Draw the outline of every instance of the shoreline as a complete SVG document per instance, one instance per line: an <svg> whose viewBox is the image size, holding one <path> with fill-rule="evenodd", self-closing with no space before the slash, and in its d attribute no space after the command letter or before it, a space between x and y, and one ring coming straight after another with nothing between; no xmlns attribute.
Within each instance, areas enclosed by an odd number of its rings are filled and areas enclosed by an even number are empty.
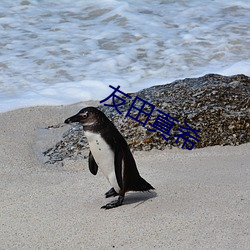
<svg viewBox="0 0 250 250"><path fill-rule="evenodd" d="M66 127L58 129L46 130L46 137L43 130L47 126L60 123L86 105L93 105L97 102L85 102L67 106L37 107L21 109L0 114L1 137L0 163L1 213L0 246L4 249L107 249L114 248L123 249L127 248L134 249L142 248L147 249L199 249L203 248L210 249L246 249L250 241L249 228L250 207L249 196L250 185L249 181L250 143L233 146L215 146L192 150L172 149L144 151L135 151L134 155L141 175L156 188L155 192L145 193L127 193L123 207L105 211L99 208L107 202L103 195L110 187L100 171L95 177L88 170L87 159L79 160L65 160L63 165L44 165L37 157L43 149L56 142L61 136Z"/></svg>

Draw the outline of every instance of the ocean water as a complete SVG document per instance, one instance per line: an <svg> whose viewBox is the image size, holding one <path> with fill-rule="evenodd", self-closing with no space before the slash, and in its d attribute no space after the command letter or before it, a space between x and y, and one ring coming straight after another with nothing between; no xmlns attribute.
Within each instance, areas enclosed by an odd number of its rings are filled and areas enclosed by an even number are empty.
<svg viewBox="0 0 250 250"><path fill-rule="evenodd" d="M73 103L86 100L101 100L107 97L111 92L109 85L115 86L120 85L122 91L127 92L137 91L150 86L167 83L177 79L199 76L209 73L218 73L226 75L230 75L242 73L250 76L250 0L154 0L118 0L62 0L58 1L46 0L1 0L0 7L0 113L19 108L40 105L57 105Z"/></svg>

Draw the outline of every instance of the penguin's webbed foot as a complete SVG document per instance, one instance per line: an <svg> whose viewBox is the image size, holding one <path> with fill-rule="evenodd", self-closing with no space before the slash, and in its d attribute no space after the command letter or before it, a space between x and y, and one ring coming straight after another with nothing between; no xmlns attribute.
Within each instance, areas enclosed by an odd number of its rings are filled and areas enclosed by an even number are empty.
<svg viewBox="0 0 250 250"><path fill-rule="evenodd" d="M109 190L109 191L105 193L105 196L106 198L113 197L117 196L118 194L113 187Z"/></svg>
<svg viewBox="0 0 250 250"><path fill-rule="evenodd" d="M125 197L119 196L118 200L113 201L101 207L103 209L109 209L117 207L122 205L124 198Z"/></svg>

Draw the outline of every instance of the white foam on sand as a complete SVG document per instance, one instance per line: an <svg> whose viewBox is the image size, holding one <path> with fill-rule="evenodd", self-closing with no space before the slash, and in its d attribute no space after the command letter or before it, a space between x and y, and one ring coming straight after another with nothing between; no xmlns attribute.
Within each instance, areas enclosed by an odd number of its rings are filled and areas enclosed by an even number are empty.
<svg viewBox="0 0 250 250"><path fill-rule="evenodd" d="M128 92L136 91L149 86L170 82L175 79L204 75L208 73L223 73L228 75L244 73L249 76L249 64L250 60L249 41L250 34L249 23L250 4L245 1L215 1L205 0L201 2L197 0L187 1L117 1L113 0L93 1L78 0L73 2L68 0L55 2L50 0L36 1L14 1L2 0L0 8L0 34L1 38L0 55L0 112L36 105L52 105L65 104L92 99L96 100L103 99L110 93L109 84L114 86L121 85L122 90Z"/></svg>

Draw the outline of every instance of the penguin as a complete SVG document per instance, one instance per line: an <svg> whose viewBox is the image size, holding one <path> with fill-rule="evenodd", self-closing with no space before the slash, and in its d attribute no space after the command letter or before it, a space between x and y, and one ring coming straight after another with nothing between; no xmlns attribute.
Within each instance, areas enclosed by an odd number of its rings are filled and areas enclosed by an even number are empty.
<svg viewBox="0 0 250 250"><path fill-rule="evenodd" d="M105 193L105 198L118 196L118 199L111 202L101 207L101 208L108 209L114 208L122 205L125 197L125 193L129 191L147 191L155 189L148 182L141 177L137 168L136 163L132 154L126 141L114 125L103 112L94 107L86 107L81 110L75 115L66 119L64 123L68 124L76 122L80 123L82 126L90 148L88 163L90 172L95 176L100 168L106 178L112 187L109 191Z"/></svg>

